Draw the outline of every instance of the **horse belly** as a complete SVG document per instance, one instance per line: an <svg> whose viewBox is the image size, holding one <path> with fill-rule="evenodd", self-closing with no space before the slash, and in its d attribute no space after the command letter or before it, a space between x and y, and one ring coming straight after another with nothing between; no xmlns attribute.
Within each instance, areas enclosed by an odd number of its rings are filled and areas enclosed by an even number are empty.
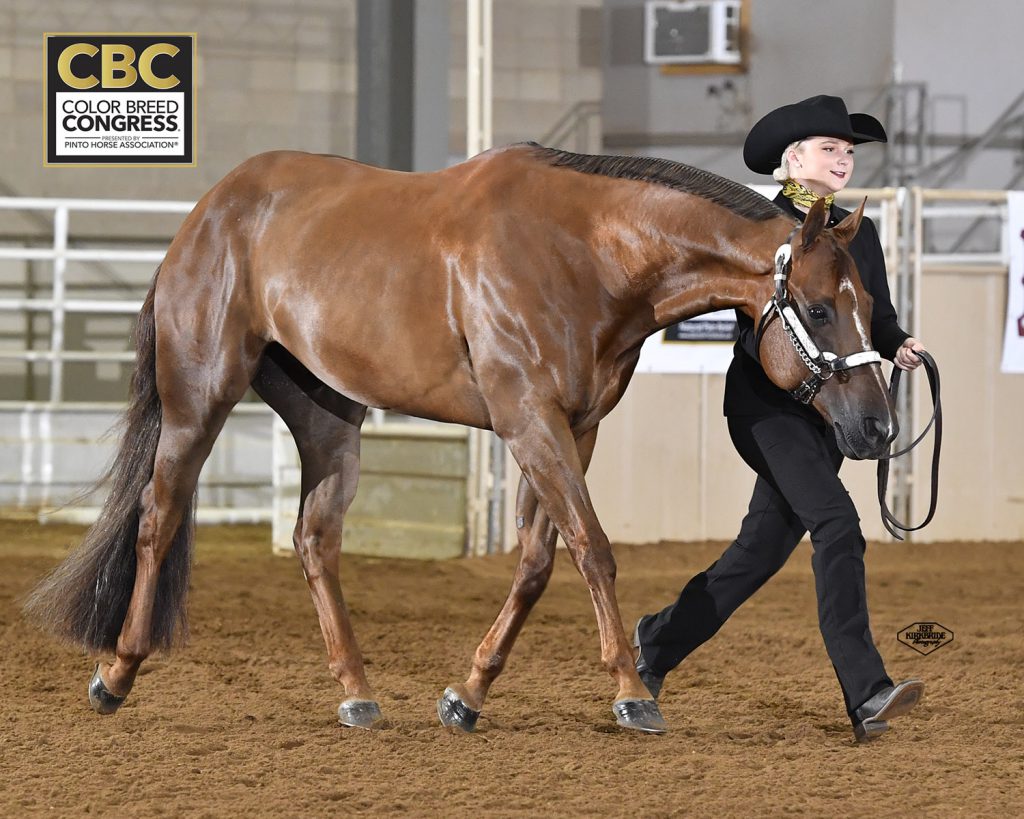
<svg viewBox="0 0 1024 819"><path fill-rule="evenodd" d="M309 310L286 309L275 311L278 340L310 370L333 389L361 403L414 416L481 427L489 426L489 417L460 339L442 319L428 310L404 308L385 299L354 300L347 306L342 290L330 309L320 310L316 321L309 322ZM352 309L352 304L359 304L362 309Z"/></svg>

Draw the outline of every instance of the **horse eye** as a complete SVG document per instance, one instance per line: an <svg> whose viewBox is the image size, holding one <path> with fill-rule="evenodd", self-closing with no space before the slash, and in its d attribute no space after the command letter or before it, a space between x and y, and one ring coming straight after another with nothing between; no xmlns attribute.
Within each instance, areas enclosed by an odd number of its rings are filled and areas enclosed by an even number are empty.
<svg viewBox="0 0 1024 819"><path fill-rule="evenodd" d="M826 324L828 317L828 313L825 307L819 304L815 304L808 307L808 316L815 324Z"/></svg>

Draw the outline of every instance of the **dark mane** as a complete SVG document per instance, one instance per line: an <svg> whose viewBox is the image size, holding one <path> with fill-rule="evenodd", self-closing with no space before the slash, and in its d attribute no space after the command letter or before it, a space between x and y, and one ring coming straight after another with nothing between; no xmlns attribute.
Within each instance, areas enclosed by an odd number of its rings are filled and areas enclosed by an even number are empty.
<svg viewBox="0 0 1024 819"><path fill-rule="evenodd" d="M553 166L566 167L580 172L654 183L707 199L732 211L741 217L754 221L765 221L784 214L775 204L745 186L704 170L661 158L579 154L546 147L532 142L526 143L536 158Z"/></svg>

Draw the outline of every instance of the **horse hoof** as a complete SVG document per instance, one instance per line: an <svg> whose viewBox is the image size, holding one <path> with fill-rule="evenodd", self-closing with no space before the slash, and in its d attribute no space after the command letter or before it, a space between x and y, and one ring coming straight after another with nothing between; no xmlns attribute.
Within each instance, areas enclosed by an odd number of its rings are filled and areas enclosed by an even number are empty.
<svg viewBox="0 0 1024 819"><path fill-rule="evenodd" d="M341 724L348 727L371 729L383 719L379 705L374 701L370 700L350 699L341 703L338 708L338 717Z"/></svg>
<svg viewBox="0 0 1024 819"><path fill-rule="evenodd" d="M474 732L480 712L472 709L449 687L445 689L444 695L437 702L437 713L443 726L458 728L467 733Z"/></svg>
<svg viewBox="0 0 1024 819"><path fill-rule="evenodd" d="M90 704L96 713L103 715L113 714L122 704L126 698L112 694L107 688L100 675L98 664L90 682L88 691Z"/></svg>
<svg viewBox="0 0 1024 819"><path fill-rule="evenodd" d="M613 703L612 710L615 715L617 724L622 727L649 733L664 733L668 730L668 726L661 713L655 700L651 699L623 699Z"/></svg>

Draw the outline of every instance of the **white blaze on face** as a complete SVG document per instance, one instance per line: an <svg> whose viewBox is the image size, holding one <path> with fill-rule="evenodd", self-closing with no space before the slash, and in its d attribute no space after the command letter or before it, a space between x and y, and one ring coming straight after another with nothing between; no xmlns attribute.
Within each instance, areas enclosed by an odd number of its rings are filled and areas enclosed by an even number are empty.
<svg viewBox="0 0 1024 819"><path fill-rule="evenodd" d="M852 282L848 276L843 276L840 280L839 292L848 292L853 303L853 317L856 329L861 340L863 350L871 350L872 348L859 314L859 306L855 289ZM885 385L881 375L881 369L873 367L873 371L878 382L885 391Z"/></svg>
<svg viewBox="0 0 1024 819"><path fill-rule="evenodd" d="M849 277L843 276L840 280L840 292L848 292L853 303L853 317L856 329L861 340L863 350L870 350L871 346L859 314L859 306L855 289Z"/></svg>

